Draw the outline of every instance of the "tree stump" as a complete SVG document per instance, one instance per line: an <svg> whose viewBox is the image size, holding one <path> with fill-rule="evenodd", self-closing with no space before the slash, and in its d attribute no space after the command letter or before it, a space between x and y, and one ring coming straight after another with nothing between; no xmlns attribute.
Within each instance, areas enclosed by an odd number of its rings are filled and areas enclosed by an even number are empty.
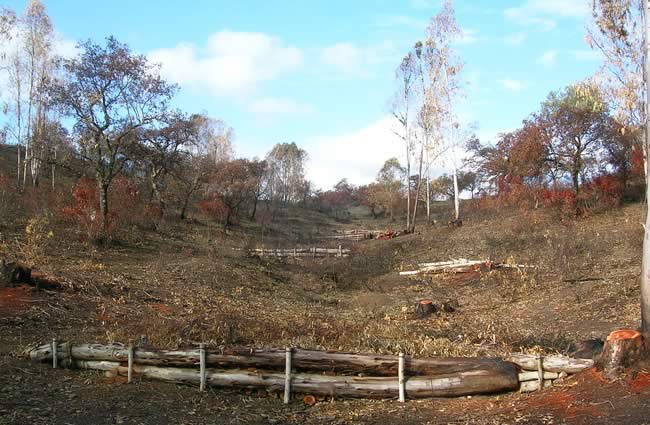
<svg viewBox="0 0 650 425"><path fill-rule="evenodd" d="M0 263L0 288L12 286L21 283L31 283L31 269L15 262L5 262L3 259Z"/></svg>
<svg viewBox="0 0 650 425"><path fill-rule="evenodd" d="M303 403L308 406L313 406L316 404L317 400L315 396L311 395L304 395L303 399Z"/></svg>
<svg viewBox="0 0 650 425"><path fill-rule="evenodd" d="M609 380L615 380L624 372L625 368L632 366L636 362L641 360L644 354L644 343L642 335L637 331L626 329L611 332L608 336L601 355L596 365L597 369L602 372L604 377Z"/></svg>
<svg viewBox="0 0 650 425"><path fill-rule="evenodd" d="M431 300L421 300L416 303L415 309L415 313L418 318L422 318L426 317L430 315L436 311L436 307Z"/></svg>

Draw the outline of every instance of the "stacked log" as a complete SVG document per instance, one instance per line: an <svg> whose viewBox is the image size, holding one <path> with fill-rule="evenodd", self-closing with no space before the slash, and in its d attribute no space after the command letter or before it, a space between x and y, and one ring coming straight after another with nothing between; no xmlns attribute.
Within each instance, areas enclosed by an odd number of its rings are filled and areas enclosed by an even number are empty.
<svg viewBox="0 0 650 425"><path fill-rule="evenodd" d="M297 349L291 352L292 368L301 372L290 375L291 390L299 393L343 397L380 398L393 398L399 395L399 383L398 379L399 357ZM195 384L201 382L200 363L200 350L162 350L139 348L133 348L131 369L128 365L129 348L118 344L109 345L56 343L32 347L26 351L27 357L36 362L52 362L54 352L59 363L81 368L101 370L128 376L129 370L137 376L174 382ZM426 358L416 359L404 355L405 382L404 387L406 397L414 398L484 394L514 390L520 386L515 364L494 358ZM287 374L279 371L284 365L287 354L284 349L271 349L257 350L246 348L234 348L229 350L219 351L205 350L206 385L242 388L264 388L272 390L283 390ZM251 368L271 370L250 370Z"/></svg>
<svg viewBox="0 0 650 425"><path fill-rule="evenodd" d="M361 241L369 239L372 239L382 231L358 229L353 230L338 231L335 235L327 237L330 239L344 240L355 241Z"/></svg>
<svg viewBox="0 0 650 425"><path fill-rule="evenodd" d="M493 358L414 358L407 356L374 355L331 351L292 349L257 349L238 347L218 351L201 348L182 350L168 350L120 345L80 344L54 342L28 348L24 355L35 362L49 362L63 366L107 371L114 375L135 376L187 384L200 384L250 389L259 387L277 392L290 385L291 391L308 395L366 398L393 398L400 395L400 381L407 398L445 397L504 392L518 389L522 392L534 391L552 386L555 381L594 366L594 360L554 356L545 357L523 354L512 354L505 359ZM292 366L283 371L287 364Z"/></svg>
<svg viewBox="0 0 650 425"><path fill-rule="evenodd" d="M453 273L482 272L488 272L494 269L508 269L512 268L517 269L532 268L533 266L515 264L501 263L495 263L489 260L471 260L460 258L462 259L454 259L447 261L424 263L418 264L417 270L407 271L403 271L398 274L401 276L410 276L422 274Z"/></svg>
<svg viewBox="0 0 650 425"><path fill-rule="evenodd" d="M561 379L573 374L578 373L594 366L594 361L590 359L578 359L561 356L550 356L546 357L542 356L523 354L513 354L505 358L506 360L518 366L523 371L518 376L521 392L530 392L549 387L551 387L557 379Z"/></svg>

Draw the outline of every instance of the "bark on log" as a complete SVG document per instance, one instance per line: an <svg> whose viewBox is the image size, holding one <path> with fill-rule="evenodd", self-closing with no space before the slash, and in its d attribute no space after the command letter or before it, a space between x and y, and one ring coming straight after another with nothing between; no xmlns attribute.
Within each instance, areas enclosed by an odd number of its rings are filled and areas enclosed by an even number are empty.
<svg viewBox="0 0 650 425"><path fill-rule="evenodd" d="M539 373L536 371L530 371L526 372L522 372L518 374L518 378L520 382L533 381L538 381L539 377ZM559 373L555 372L543 372L543 380L551 380L559 378Z"/></svg>
<svg viewBox="0 0 650 425"><path fill-rule="evenodd" d="M610 333L607 338L601 355L596 365L598 370L601 371L606 379L613 380L617 379L624 371L624 370L643 358L645 353L644 341L643 337L639 332L632 330L618 330Z"/></svg>
<svg viewBox="0 0 650 425"><path fill-rule="evenodd" d="M411 398L447 397L504 392L519 388L516 370L513 366L502 370L487 369L467 371L432 377L412 377L406 381L406 396ZM299 393L357 398L393 398L398 396L398 381L393 377L330 376L307 374L297 374L292 377L292 389ZM212 369L207 371L207 384L211 386L246 388L264 388L274 391L281 391L284 387L285 377L283 373L252 372L240 370L224 370ZM198 384L200 380L199 370L189 369L134 365L134 373L147 378L187 384ZM127 374L127 368L119 362L99 361L80 361L75 364L81 368L116 371L120 375Z"/></svg>
<svg viewBox="0 0 650 425"><path fill-rule="evenodd" d="M520 392L524 393L531 392L539 390L540 385L538 381L534 380L535 381L529 381L521 382L520 387ZM544 380L543 388L549 388L553 386L553 381L551 380Z"/></svg>
<svg viewBox="0 0 650 425"><path fill-rule="evenodd" d="M397 377L398 371L398 356L378 355L295 349L292 358L293 367L300 370L326 371L347 374L363 373L369 375ZM515 368L512 364L497 358L414 358L405 355L406 374L410 376L423 375L434 376L474 370L490 370L506 373ZM254 349L243 347L227 349L222 352L206 350L206 363L208 367L231 368L256 368L284 370L286 353L284 349ZM134 352L134 363L142 365L192 367L199 368L199 349L179 350L160 350L135 347ZM127 362L129 348L119 344L108 345L94 344L78 344L68 349L75 360L100 360ZM52 362L51 344L44 344L26 350L26 356L35 362ZM63 354L63 350L59 349L59 359Z"/></svg>
<svg viewBox="0 0 650 425"><path fill-rule="evenodd" d="M585 359L574 359L566 357L553 356L543 357L543 367L545 371L554 372L565 372L571 374L577 373L593 366L594 364L593 360ZM513 354L506 357L505 360L514 363L524 370L533 371L538 371L537 356L524 354Z"/></svg>

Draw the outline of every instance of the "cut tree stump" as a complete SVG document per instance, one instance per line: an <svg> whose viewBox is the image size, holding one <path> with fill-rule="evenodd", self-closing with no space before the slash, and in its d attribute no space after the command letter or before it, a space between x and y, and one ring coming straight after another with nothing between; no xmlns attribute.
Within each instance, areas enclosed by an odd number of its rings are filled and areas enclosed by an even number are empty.
<svg viewBox="0 0 650 425"><path fill-rule="evenodd" d="M643 336L638 331L626 329L611 332L608 336L604 346L603 351L599 359L596 363L597 370L601 371L606 379L610 380L614 380L620 377L624 370L643 358L644 354L644 345Z"/></svg>
<svg viewBox="0 0 650 425"><path fill-rule="evenodd" d="M311 395L305 395L303 398L303 403L308 406L313 406L316 404L317 400L315 396Z"/></svg>
<svg viewBox="0 0 650 425"><path fill-rule="evenodd" d="M422 318L426 317L430 315L436 311L436 307L434 303L430 300L421 300L416 303L415 309L415 313L418 318Z"/></svg>

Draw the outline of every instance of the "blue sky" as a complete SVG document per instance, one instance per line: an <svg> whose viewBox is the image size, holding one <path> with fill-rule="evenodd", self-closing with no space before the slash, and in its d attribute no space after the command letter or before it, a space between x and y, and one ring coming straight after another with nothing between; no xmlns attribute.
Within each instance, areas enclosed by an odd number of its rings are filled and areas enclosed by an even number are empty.
<svg viewBox="0 0 650 425"><path fill-rule="evenodd" d="M94 2L71 0L43 1L66 50L76 40L91 38L97 41L110 34L163 65L164 75L182 86L175 105L189 112L206 112L234 127L236 152L243 156L263 156L276 142L295 141L311 154L307 176L326 189L343 176L358 184L370 182L386 158L401 155L403 148L390 134L389 100L394 90L394 69L414 42L423 37L428 20L439 10L439 0L315 1L281 0L271 1L124 1ZM535 110L548 92L592 75L599 65L599 59L583 41L591 0L508 0L476 1L455 1L457 19L464 33L456 48L465 63L463 77L468 83L457 111L463 123L476 122L480 138L490 142L498 132L514 129L529 113ZM7 7L21 11L24 1L9 1Z"/></svg>

